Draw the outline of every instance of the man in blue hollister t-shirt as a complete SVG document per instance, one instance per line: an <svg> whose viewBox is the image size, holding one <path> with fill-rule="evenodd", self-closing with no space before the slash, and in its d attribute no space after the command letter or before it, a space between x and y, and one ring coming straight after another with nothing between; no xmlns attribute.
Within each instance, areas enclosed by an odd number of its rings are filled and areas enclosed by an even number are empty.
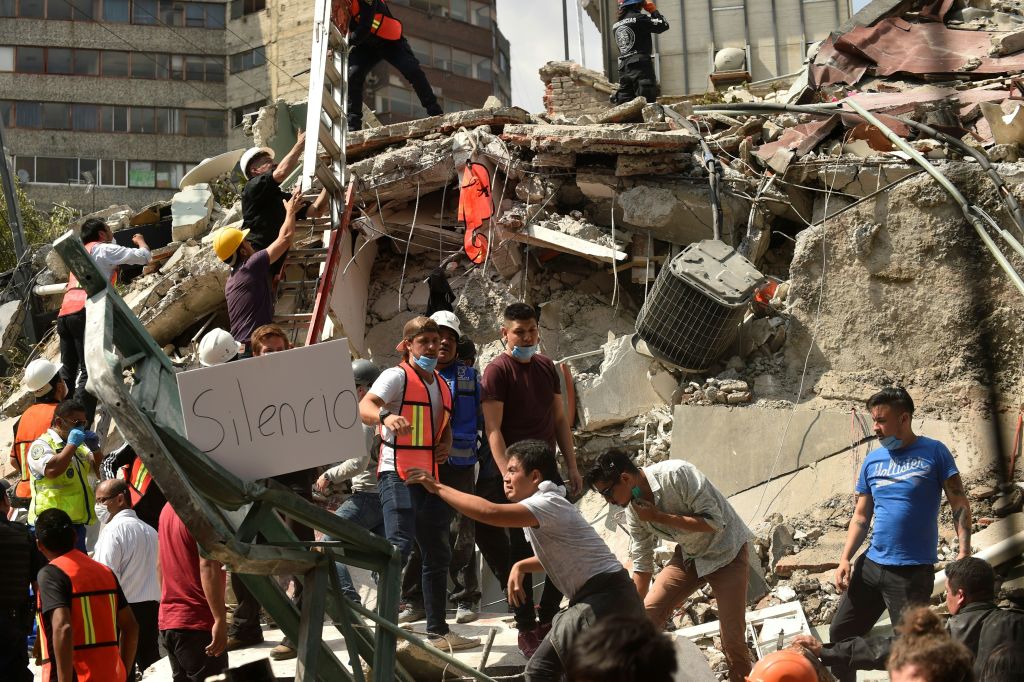
<svg viewBox="0 0 1024 682"><path fill-rule="evenodd" d="M912 429L913 400L904 388L889 387L871 396L867 403L881 447L869 453L861 469L856 487L857 501L836 575L836 585L843 595L830 628L830 641L837 642L868 633L884 610L888 609L894 625L908 604L928 602L932 589L937 552L939 506L943 489L949 501L960 548L957 559L970 556L971 513L960 476L950 451L941 442L915 434ZM874 516L873 534L868 550L859 556L851 569L851 559L865 539ZM833 665L832 672L842 682L855 680L855 671Z"/></svg>

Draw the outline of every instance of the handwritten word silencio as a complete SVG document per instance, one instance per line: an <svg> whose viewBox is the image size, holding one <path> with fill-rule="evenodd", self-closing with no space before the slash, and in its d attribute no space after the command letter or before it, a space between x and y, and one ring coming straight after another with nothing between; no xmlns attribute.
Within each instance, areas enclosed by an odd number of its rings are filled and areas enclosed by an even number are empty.
<svg viewBox="0 0 1024 682"><path fill-rule="evenodd" d="M195 444L204 452L209 453L216 450L227 441L232 441L237 446L255 443L257 438L286 437L290 434L315 434L325 430L331 432L351 429L359 422L358 399L350 389L344 389L333 394L321 393L309 397L304 401L274 403L254 406L248 402L240 380L236 380L238 394L236 402L225 402L232 398L217 392L217 388L207 388L198 394L190 407L192 413L196 418L211 421L219 433L214 444L209 446ZM238 418L243 419L240 426Z"/></svg>

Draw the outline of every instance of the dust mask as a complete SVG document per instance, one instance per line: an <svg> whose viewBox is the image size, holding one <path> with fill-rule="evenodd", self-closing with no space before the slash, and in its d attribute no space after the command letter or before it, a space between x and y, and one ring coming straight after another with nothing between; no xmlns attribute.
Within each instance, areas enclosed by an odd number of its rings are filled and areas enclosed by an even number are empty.
<svg viewBox="0 0 1024 682"><path fill-rule="evenodd" d="M437 358L433 358L425 356L414 357L414 362L421 370L428 372L434 372L437 364Z"/></svg>
<svg viewBox="0 0 1024 682"><path fill-rule="evenodd" d="M512 346L511 355L516 359L522 361L530 360L539 350L539 343L531 346Z"/></svg>

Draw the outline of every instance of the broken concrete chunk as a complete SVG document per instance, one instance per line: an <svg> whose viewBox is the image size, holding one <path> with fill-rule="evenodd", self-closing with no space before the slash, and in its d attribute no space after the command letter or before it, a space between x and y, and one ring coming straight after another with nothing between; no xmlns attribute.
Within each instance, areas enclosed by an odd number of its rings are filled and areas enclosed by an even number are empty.
<svg viewBox="0 0 1024 682"><path fill-rule="evenodd" d="M185 241L191 238L198 238L205 234L209 231L210 219L214 201L212 193L209 189L209 185L201 183L189 187L175 194L171 201L172 219L172 239L176 241Z"/></svg>
<svg viewBox="0 0 1024 682"><path fill-rule="evenodd" d="M1005 56L1019 52L1024 49L1024 29L1020 29L1009 33L997 33L990 36L991 46L989 52L989 56Z"/></svg>
<svg viewBox="0 0 1024 682"><path fill-rule="evenodd" d="M26 308L21 300L14 300L3 304L0 308L0 351L5 353L14 346L21 335L26 312Z"/></svg>
<svg viewBox="0 0 1024 682"><path fill-rule="evenodd" d="M648 106L647 100L642 97L637 97L631 101L621 104L610 109L595 117L594 122L598 124L616 123L637 122L645 121L643 114L644 109Z"/></svg>
<svg viewBox="0 0 1024 682"><path fill-rule="evenodd" d="M649 381L638 381L636 377L646 377L651 363L650 359L637 353L632 347L629 336L624 336L604 344L604 355L599 376L577 382L576 391L580 423L583 430L592 431L623 422L646 413L666 402L651 385Z"/></svg>
<svg viewBox="0 0 1024 682"><path fill-rule="evenodd" d="M692 150L697 145L697 138L691 132L684 130L664 132L651 131L647 124L615 124L600 126L546 125L507 125L501 137L508 142L528 147L536 152L637 153L651 153Z"/></svg>

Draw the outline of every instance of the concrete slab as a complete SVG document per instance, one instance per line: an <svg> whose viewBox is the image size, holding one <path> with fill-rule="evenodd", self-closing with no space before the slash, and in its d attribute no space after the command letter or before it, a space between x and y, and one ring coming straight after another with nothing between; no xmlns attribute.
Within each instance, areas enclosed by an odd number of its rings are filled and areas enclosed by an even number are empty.
<svg viewBox="0 0 1024 682"><path fill-rule="evenodd" d="M190 238L200 237L208 231L210 217L213 207L213 195L207 184L196 184L174 195L171 202L172 218L172 239L176 241L184 241Z"/></svg>
<svg viewBox="0 0 1024 682"><path fill-rule="evenodd" d="M635 154L677 152L692 150L697 144L697 138L689 131L681 130L664 132L652 130L650 124L609 124L602 126L542 125L507 125L501 137L508 142L527 147L537 152L567 153L571 152L600 153L630 153Z"/></svg>
<svg viewBox="0 0 1024 682"><path fill-rule="evenodd" d="M794 412L753 407L735 408L720 406L678 405L674 414L672 458L685 459L699 468L727 497L763 483L771 477L781 476L846 450L850 448L850 414L845 412L800 410ZM864 429L870 428L866 418L860 415Z"/></svg>
<svg viewBox="0 0 1024 682"><path fill-rule="evenodd" d="M586 431L593 431L624 422L645 413L660 405L664 405L665 401L654 388L649 378L651 365L661 368L649 358L638 353L632 348L629 335L608 342L603 346L604 356L598 377L578 381L576 386L577 406L581 428Z"/></svg>

